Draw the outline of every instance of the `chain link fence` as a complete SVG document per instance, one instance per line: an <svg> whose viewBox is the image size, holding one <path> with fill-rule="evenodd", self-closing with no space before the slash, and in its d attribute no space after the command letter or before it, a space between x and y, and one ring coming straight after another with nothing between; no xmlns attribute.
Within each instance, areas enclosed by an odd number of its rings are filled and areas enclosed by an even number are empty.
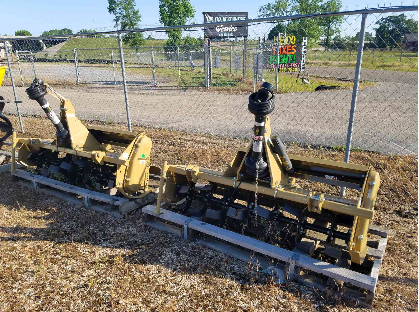
<svg viewBox="0 0 419 312"><path fill-rule="evenodd" d="M24 90L36 76L51 85L60 93L72 101L81 119L126 122L129 110L128 124L134 124L234 137L247 137L251 136L252 116L247 110L248 96L264 81L270 82L277 89L276 108L271 117L274 132L286 142L314 146L327 146L346 150L348 161L350 148L390 154L417 155L418 137L418 89L417 6L411 7L393 7L334 13L315 14L248 20L248 37L228 40L202 40L204 24L168 28L164 27L134 30L145 38L143 45L134 47L124 44L116 32L51 37L3 38L3 49L9 53L0 53L0 62L10 65L1 90L3 96L13 102L6 106L5 113L16 113L15 102L21 114L30 115L42 114L38 107L27 98ZM185 39L179 46L168 46L166 31L173 28L182 29Z"/></svg>

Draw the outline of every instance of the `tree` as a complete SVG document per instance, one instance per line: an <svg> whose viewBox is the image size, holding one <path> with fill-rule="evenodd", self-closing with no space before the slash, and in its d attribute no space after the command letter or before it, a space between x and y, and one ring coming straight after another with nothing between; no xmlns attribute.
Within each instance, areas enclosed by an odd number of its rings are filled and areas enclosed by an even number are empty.
<svg viewBox="0 0 419 312"><path fill-rule="evenodd" d="M286 13L288 13L292 12L293 8L292 8L294 1L281 0L277 0L273 3L269 3L260 7L259 8L259 17L265 17L280 16L289 15Z"/></svg>
<svg viewBox="0 0 419 312"><path fill-rule="evenodd" d="M330 48L331 44L331 38L339 32L339 27L342 22L342 16L328 16L320 19L320 26L322 27L324 38L325 36L324 45L326 49ZM341 0L329 0L321 5L321 12L336 12L340 11L342 4Z"/></svg>
<svg viewBox="0 0 419 312"><path fill-rule="evenodd" d="M159 7L160 21L163 25L168 26L173 26L184 25L190 19L194 17L195 13L194 7L190 4L189 0L159 0ZM180 45L182 40L182 29L174 29L172 30L167 30L166 32L169 38L167 42L166 41L166 46Z"/></svg>
<svg viewBox="0 0 419 312"><path fill-rule="evenodd" d="M108 0L108 12L114 16L115 27L120 30L129 30L137 28L141 20L141 16L139 12L135 7L135 0ZM139 32L133 33L128 33L123 36L123 42L131 46L138 46L143 45L145 41L143 37L143 34Z"/></svg>
<svg viewBox="0 0 419 312"><path fill-rule="evenodd" d="M374 41L374 37L371 33L366 31L364 37L364 41L367 42ZM358 41L359 40L360 32L357 32L355 36L355 39L356 37Z"/></svg>
<svg viewBox="0 0 419 312"><path fill-rule="evenodd" d="M27 30L17 30L19 31L15 31L15 36L32 36L32 34Z"/></svg>
<svg viewBox="0 0 419 312"><path fill-rule="evenodd" d="M83 34L94 33L97 31L94 29L82 29L76 34ZM94 34L92 35L88 35L82 37L93 38L102 38L105 36L102 34Z"/></svg>
<svg viewBox="0 0 419 312"><path fill-rule="evenodd" d="M309 14L321 12L321 4L323 0L292 0L288 1L284 0L277 0L273 3L269 3L259 8L259 16L263 17L280 16L296 14ZM306 18L304 19L299 19L286 22L284 32L288 35L296 36L297 40L302 40L302 37L307 37L309 46L314 45L319 39L322 33L321 28L319 23L319 19L313 18L310 19ZM282 28L278 26L275 30L268 35L268 38L276 36L275 31L278 31Z"/></svg>
<svg viewBox="0 0 419 312"><path fill-rule="evenodd" d="M50 30L48 31L44 31L42 34L42 36L48 36L61 35L72 34L73 32L72 30L67 28L64 28L59 30L57 29Z"/></svg>
<svg viewBox="0 0 419 312"><path fill-rule="evenodd" d="M412 19L407 19L405 14L401 14L401 15L382 18L375 23L379 26L375 29L376 33L376 43L379 48L388 48L392 49L397 46L401 45L403 38L405 34L416 33L418 32L418 22Z"/></svg>
<svg viewBox="0 0 419 312"><path fill-rule="evenodd" d="M274 40L275 37L278 37L279 33L284 34L286 30L286 28L285 24L281 23L279 24L278 24L273 28L271 30L268 35L268 40Z"/></svg>
<svg viewBox="0 0 419 312"><path fill-rule="evenodd" d="M182 47L182 51L190 51L195 49L199 49L199 47L202 47L203 43L203 39L198 39L194 37L188 36L187 36L183 38Z"/></svg>

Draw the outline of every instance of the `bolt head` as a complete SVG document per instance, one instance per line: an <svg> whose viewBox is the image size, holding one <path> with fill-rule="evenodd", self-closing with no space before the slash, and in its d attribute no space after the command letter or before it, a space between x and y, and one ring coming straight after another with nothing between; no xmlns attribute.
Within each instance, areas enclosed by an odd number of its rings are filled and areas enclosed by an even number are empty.
<svg viewBox="0 0 419 312"><path fill-rule="evenodd" d="M364 239L363 238L363 235L359 235L358 238L360 240Z"/></svg>
<svg viewBox="0 0 419 312"><path fill-rule="evenodd" d="M375 185L375 182L371 182L370 185L373 186Z"/></svg>

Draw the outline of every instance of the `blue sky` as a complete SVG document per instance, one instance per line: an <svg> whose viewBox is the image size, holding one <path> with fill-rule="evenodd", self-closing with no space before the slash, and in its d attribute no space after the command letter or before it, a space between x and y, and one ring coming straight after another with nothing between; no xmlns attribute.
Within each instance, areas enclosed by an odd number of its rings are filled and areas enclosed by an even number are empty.
<svg viewBox="0 0 419 312"><path fill-rule="evenodd" d="M23 29L29 30L34 35L40 35L44 30L69 28L76 32L84 28L91 29L95 29L99 31L112 30L114 24L111 16L107 11L107 0L81 0L61 1L57 0L53 1L49 0L34 1L22 0L0 0L0 4L2 9L0 24L0 35L13 35L16 30ZM269 0L262 1L240 0L231 0L225 1L219 0L203 1L191 0L191 4L195 7L196 12L194 22L202 23L202 11L248 11L250 18L256 18L260 6L269 2ZM144 1L137 0L136 5L142 16L141 25L148 26L159 24L158 4L158 0ZM360 9L366 7L374 7L387 5L417 5L417 0L401 1L382 0L378 1L346 0L342 0L343 4L342 10L346 9L351 10Z"/></svg>

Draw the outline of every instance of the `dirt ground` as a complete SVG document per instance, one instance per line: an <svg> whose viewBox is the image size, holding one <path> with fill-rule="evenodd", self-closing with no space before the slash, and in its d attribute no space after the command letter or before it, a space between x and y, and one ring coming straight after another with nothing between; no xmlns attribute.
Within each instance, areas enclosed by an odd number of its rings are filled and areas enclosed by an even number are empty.
<svg viewBox="0 0 419 312"><path fill-rule="evenodd" d="M341 293L330 291L321 291L292 282L276 285L269 276L258 272L255 267L204 247L193 241L187 241L150 228L144 224L140 213L136 212L123 219L117 219L30 189L12 181L9 174L0 174L0 311L369 311ZM371 311L417 311L418 297L418 185L418 169L417 156L388 156L376 153L354 151L351 155L351 162L373 166L380 174L382 182L377 201L373 223L390 229L389 240L379 278L376 295ZM180 164L191 163L217 170L224 170L236 150L245 141L159 129L145 129L153 141L153 162L160 166L164 160ZM54 129L45 118L25 118L26 136L48 138L54 137ZM290 153L337 160L343 160L344 153L332 149L291 146L287 147ZM145 130L136 126L135 131ZM14 116L11 121L16 124Z"/></svg>

